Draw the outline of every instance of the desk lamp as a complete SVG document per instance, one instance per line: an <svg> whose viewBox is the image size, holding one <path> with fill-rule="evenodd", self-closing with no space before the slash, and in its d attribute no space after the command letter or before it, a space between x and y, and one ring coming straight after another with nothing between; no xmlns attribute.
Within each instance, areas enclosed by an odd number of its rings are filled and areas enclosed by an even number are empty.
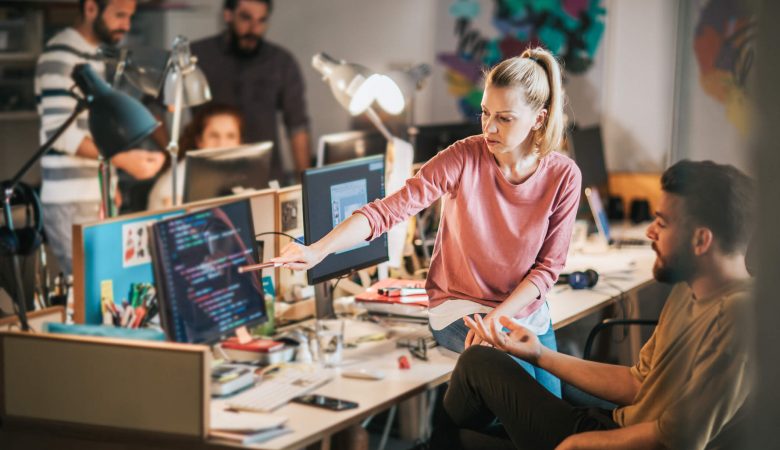
<svg viewBox="0 0 780 450"><path fill-rule="evenodd" d="M392 135L370 105L376 100L382 108L391 114L398 114L403 110L405 103L402 92L393 80L385 75L373 73L364 66L335 59L324 53L319 53L312 58L312 66L323 75L323 80L328 83L335 98L351 115L355 116L365 112L371 121L388 140L392 141Z"/></svg>
<svg viewBox="0 0 780 450"><path fill-rule="evenodd" d="M124 91L124 82L128 83L144 95L154 98L159 96L164 81L170 58L170 51L146 46L131 46L118 48L110 47L100 48L105 57L107 66L114 66L115 70L113 75L112 88Z"/></svg>
<svg viewBox="0 0 780 450"><path fill-rule="evenodd" d="M323 81L327 82L336 100L354 117L364 112L369 119L389 142L393 142L395 138L384 125L379 117L371 107L372 102L376 101L382 109L393 115L399 114L403 111L406 104L403 93L394 80L385 75L374 73L364 66L342 60L337 60L325 53L318 53L312 59L312 65L323 77ZM315 284L315 290L317 317L326 317L333 314L332 307L332 288L328 282L324 282ZM386 268L380 270L380 279L387 276Z"/></svg>
<svg viewBox="0 0 780 450"><path fill-rule="evenodd" d="M182 108L195 106L211 101L211 94L207 79L203 73L197 66L197 58L191 55L188 38L178 35L174 40L173 47L164 86L164 104L173 107L173 117L171 129L171 139L167 147L171 160L172 186L172 199L173 205L178 205L177 184L177 167L179 147L178 143L179 137Z"/></svg>
<svg viewBox="0 0 780 450"><path fill-rule="evenodd" d="M3 210L6 226L13 232L14 228L11 207L11 201L18 184L34 164L48 151L56 141L84 110L90 110L89 127L92 138L100 152L102 179L101 191L104 211L110 214L112 207L109 176L110 172L109 159L118 154L132 148L156 129L159 124L141 103L127 95L114 90L96 74L89 64L79 64L73 70L72 77L82 96L71 93L77 100L76 108L71 115L62 125L38 150L11 179L2 183L4 197ZM22 330L30 330L27 320L25 298L18 252L13 250L12 255L16 292L16 302Z"/></svg>
<svg viewBox="0 0 780 450"><path fill-rule="evenodd" d="M431 75L431 68L426 64L420 64L403 70L392 71L387 74L399 87L406 104L406 125L412 138L412 143L414 143L413 137L416 135L414 112L414 100L416 92L424 87L426 79ZM388 106L383 106L384 110L388 110ZM382 99L377 99L381 103Z"/></svg>

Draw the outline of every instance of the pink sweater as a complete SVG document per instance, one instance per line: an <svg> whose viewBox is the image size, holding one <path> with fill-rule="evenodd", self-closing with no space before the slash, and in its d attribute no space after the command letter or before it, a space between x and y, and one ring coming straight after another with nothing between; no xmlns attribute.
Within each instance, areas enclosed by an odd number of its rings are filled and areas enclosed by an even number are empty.
<svg viewBox="0 0 780 450"><path fill-rule="evenodd" d="M517 317L526 317L540 306L564 265L579 201L581 186L581 174L575 163L566 156L554 152L543 158L534 174L520 185L514 185L506 180L481 136L473 136L457 142L441 152L422 167L415 177L409 179L403 188L382 200L377 200L356 211L366 216L372 228L370 239L374 239L396 224L419 212L444 195L444 206L426 285L432 308L449 299L464 299L494 307L501 302L526 278L536 285L542 294L539 299L517 313Z"/></svg>

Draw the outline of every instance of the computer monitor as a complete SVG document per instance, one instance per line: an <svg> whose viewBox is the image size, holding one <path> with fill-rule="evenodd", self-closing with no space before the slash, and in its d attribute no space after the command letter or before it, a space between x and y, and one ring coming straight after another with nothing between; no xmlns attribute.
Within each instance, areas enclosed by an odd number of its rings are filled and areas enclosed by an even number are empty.
<svg viewBox="0 0 780 450"><path fill-rule="evenodd" d="M319 167L330 164L338 163L362 157L385 154L387 145L387 140L380 132L352 131L346 132L323 135L320 139L318 144L316 165Z"/></svg>
<svg viewBox="0 0 780 450"><path fill-rule="evenodd" d="M189 202L235 194L239 188L266 189L270 180L272 151L273 142L261 142L234 148L220 149L204 149L187 152L185 158L186 164L183 197L185 202Z"/></svg>
<svg viewBox="0 0 780 450"><path fill-rule="evenodd" d="M304 233L306 246L314 243L331 231L334 227L346 219L356 210L370 202L384 197L385 164L383 155L376 155L318 168L306 170L302 178ZM307 281L311 285L329 280L359 269L365 268L388 260L388 243L386 234L370 242L362 243L350 249L330 255L307 272Z"/></svg>
<svg viewBox="0 0 780 450"><path fill-rule="evenodd" d="M249 200L241 200L157 222L151 226L151 245L153 266L162 324L168 338L176 342L213 343L240 327L263 324L267 319L262 283L257 272L238 273L238 267L258 262L258 256L254 244L255 237Z"/></svg>
<svg viewBox="0 0 780 450"><path fill-rule="evenodd" d="M599 126L584 128L576 128L570 132L569 137L570 150L576 163L580 169L582 176L582 188L593 186L597 187L599 191L605 194L608 193L608 176L605 161L601 130Z"/></svg>
<svg viewBox="0 0 780 450"><path fill-rule="evenodd" d="M422 163L426 162L432 158L440 151L446 148L457 141L474 135L478 135L482 133L481 125L478 123L448 123L442 124L423 125L416 127L416 134L413 139L414 151L414 163Z"/></svg>

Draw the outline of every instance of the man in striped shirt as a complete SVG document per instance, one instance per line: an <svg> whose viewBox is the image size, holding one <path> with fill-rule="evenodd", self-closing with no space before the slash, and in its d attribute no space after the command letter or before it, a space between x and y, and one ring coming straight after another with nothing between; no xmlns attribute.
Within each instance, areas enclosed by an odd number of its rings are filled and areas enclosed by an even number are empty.
<svg viewBox="0 0 780 450"><path fill-rule="evenodd" d="M121 41L129 30L131 18L136 8L136 0L80 0L80 22L74 27L66 28L54 36L47 44L37 62L35 88L41 120L40 143L47 141L74 111L77 101L69 92L74 83L71 77L72 70L77 64L88 63L101 76L105 76L105 64L99 55L98 45L115 45ZM44 226L50 246L64 272L71 273L72 243L72 224L97 220L99 211L100 198L98 150L88 129L88 112L83 112L53 145L52 149L41 159L42 173L42 188L41 192ZM164 161L163 153L137 149L122 153L111 159L112 164L139 179L151 178L158 172Z"/></svg>

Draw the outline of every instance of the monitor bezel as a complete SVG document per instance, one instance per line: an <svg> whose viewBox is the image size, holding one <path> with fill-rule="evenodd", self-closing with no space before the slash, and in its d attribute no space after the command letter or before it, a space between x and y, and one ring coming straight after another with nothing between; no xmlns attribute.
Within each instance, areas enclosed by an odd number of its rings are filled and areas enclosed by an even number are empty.
<svg viewBox="0 0 780 450"><path fill-rule="evenodd" d="M212 158L216 156L243 151L248 151L255 148L262 152L268 160L268 181L270 182L273 178L273 161L274 143L271 141L259 141L259 142L244 144L236 147L216 148L207 148L188 151L184 156L184 176L182 193L182 201L185 203L204 201L217 198L223 198L230 195L225 195L213 197L207 197L191 198L195 195L193 186L199 182L192 175L192 166L189 162L198 159L203 159ZM268 188L268 186L259 188L250 188L260 190Z"/></svg>

